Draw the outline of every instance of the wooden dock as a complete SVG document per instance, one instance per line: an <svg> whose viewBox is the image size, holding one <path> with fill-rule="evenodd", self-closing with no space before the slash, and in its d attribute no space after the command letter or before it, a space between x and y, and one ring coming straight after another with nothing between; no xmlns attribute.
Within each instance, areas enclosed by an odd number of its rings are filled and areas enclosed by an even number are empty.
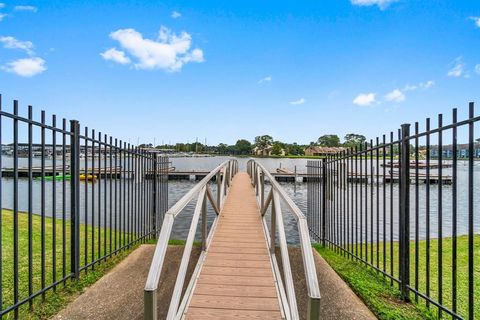
<svg viewBox="0 0 480 320"><path fill-rule="evenodd" d="M255 193L247 173L238 173L233 180L233 184L222 211L211 244L209 248L186 313L186 319L283 319L265 235L262 226L262 220L256 200Z"/></svg>
<svg viewBox="0 0 480 320"><path fill-rule="evenodd" d="M105 168L95 168L93 171L92 168L88 168L87 171L89 175L93 174L100 178L119 178L125 175L132 175L133 171L126 170L119 167L109 167ZM57 176L63 173L63 169L62 166L53 167L51 166L45 166L43 172L44 176L53 176L55 168L55 172ZM18 176L21 178L28 178L29 174L29 167L18 167ZM14 177L14 168L2 168L2 177ZM42 168L37 166L31 168L32 176L35 178L42 176ZM70 167L65 165L65 174L70 174ZM79 174L85 174L85 170L81 169Z"/></svg>
<svg viewBox="0 0 480 320"><path fill-rule="evenodd" d="M428 166L426 162L418 162L412 161L408 164L410 169L414 169L418 168L420 170L426 170L427 168L432 169L445 168L449 168L453 167L453 164L449 163L443 163L439 164L437 160L431 160L430 164ZM395 162L391 163L389 162L384 165L381 164L379 165L383 167L400 168L400 164L399 162Z"/></svg>

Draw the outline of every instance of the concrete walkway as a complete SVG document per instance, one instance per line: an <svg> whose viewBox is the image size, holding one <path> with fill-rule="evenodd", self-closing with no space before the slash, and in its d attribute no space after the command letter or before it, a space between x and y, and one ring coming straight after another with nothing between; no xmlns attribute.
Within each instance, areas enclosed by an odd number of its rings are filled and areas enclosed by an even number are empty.
<svg viewBox="0 0 480 320"><path fill-rule="evenodd" d="M143 318L143 289L154 250L154 245L142 245L118 265L109 273L89 288L80 296L53 318L65 320L104 319L126 320ZM362 302L320 256L314 251L315 260L322 299L321 303L322 309L322 319L375 319L375 317ZM181 257L183 247L172 246L168 249L164 267L164 271L170 277L162 277L159 285L158 302L158 313L160 319L164 319L170 302L170 295L173 290L176 274ZM306 291L303 274L302 258L299 248L291 247L289 250L300 315L305 317L306 311ZM197 260L199 253L199 248L194 248L191 265L189 267L189 275L193 270L193 265Z"/></svg>

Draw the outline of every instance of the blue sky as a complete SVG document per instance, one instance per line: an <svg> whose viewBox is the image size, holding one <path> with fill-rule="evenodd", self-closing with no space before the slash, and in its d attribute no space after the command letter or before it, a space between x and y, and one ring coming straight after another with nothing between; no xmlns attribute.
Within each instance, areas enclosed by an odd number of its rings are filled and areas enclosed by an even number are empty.
<svg viewBox="0 0 480 320"><path fill-rule="evenodd" d="M234 143L238 137L252 140L256 135L269 134L277 139L289 142L309 143L324 134L358 132L372 138L398 128L401 123L417 121L444 111L448 122L452 107L458 106L460 119L466 115L468 101L480 101L480 1L336 0L304 1L122 1L0 1L0 91L4 97L5 110L10 110L12 98L19 99L23 113L27 104L33 105L38 115L41 109L69 119L78 119L82 124L131 142L169 142L207 140L208 144Z"/></svg>

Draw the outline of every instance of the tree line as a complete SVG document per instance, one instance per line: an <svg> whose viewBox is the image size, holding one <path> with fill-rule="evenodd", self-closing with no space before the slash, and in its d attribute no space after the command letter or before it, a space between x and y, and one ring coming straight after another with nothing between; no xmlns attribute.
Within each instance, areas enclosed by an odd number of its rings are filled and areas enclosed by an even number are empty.
<svg viewBox="0 0 480 320"><path fill-rule="evenodd" d="M276 140L271 135L261 135L255 137L253 143L245 139L239 139L232 145L221 143L215 146L203 144L199 142L187 143L165 144L155 146L152 144L142 144L138 146L141 148L154 148L178 152L229 155L250 155L254 152L255 148L262 150L269 148L272 155L279 155L300 156L305 155L305 149L311 146L334 147L353 147L365 144L366 137L360 134L350 133L344 136L343 142L341 142L340 137L334 134L328 134L320 136L316 141L313 141L308 144L298 144L297 142L289 143Z"/></svg>

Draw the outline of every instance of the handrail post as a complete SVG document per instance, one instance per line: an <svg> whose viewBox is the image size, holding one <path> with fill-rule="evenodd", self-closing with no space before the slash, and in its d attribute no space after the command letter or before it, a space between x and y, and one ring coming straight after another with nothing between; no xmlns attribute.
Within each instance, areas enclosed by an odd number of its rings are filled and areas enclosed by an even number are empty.
<svg viewBox="0 0 480 320"><path fill-rule="evenodd" d="M410 250L409 246L410 228L410 161L410 142L408 138L410 134L410 124L403 124L401 127L402 138L401 143L401 156L400 189L400 255L399 264L400 286L402 299L405 301L409 301L409 291L408 287L410 280L409 269L410 265L409 260Z"/></svg>
<svg viewBox="0 0 480 320"><path fill-rule="evenodd" d="M144 320L157 320L157 297L156 290L151 290L153 291L144 291Z"/></svg>
<svg viewBox="0 0 480 320"><path fill-rule="evenodd" d="M202 227L201 225L202 231L202 250L206 252L207 246L207 237L208 233L207 226L207 194L205 191L203 198L200 200L203 201L202 206ZM207 186L203 187L206 188L206 187Z"/></svg>
<svg viewBox="0 0 480 320"><path fill-rule="evenodd" d="M316 320L320 319L320 299L310 298L308 299L307 314L307 319L312 320Z"/></svg>
<svg viewBox="0 0 480 320"><path fill-rule="evenodd" d="M261 202L261 206L260 206L263 213L264 205L264 187L265 179L265 175L262 171L260 178L261 176L260 181L261 185L260 188L261 190L260 189L261 196L260 194Z"/></svg>
<svg viewBox="0 0 480 320"><path fill-rule="evenodd" d="M70 145L71 158L70 160L71 164L70 169L71 178L70 183L70 209L71 215L70 219L71 229L71 272L75 279L79 279L80 240L79 242L80 230L79 218L80 214L80 182L79 178L80 174L79 166L80 162L79 151L80 139L79 135L80 127L78 120L71 120L70 123L71 140Z"/></svg>
<svg viewBox="0 0 480 320"><path fill-rule="evenodd" d="M271 203L272 203L271 225L270 234L270 252L271 254L275 254L276 234L276 224L277 214L275 208L275 192L273 189L272 199Z"/></svg>
<svg viewBox="0 0 480 320"><path fill-rule="evenodd" d="M220 211L221 205L221 187L222 181L221 183L222 176L221 178L221 173L220 171L216 174L217 190L217 209L218 207Z"/></svg>
<svg viewBox="0 0 480 320"><path fill-rule="evenodd" d="M322 237L322 244L325 248L326 242L325 244L326 224L326 211L327 189L327 177L326 162L327 162L325 158L323 158L322 161L322 180L321 178L322 184L322 215L321 219Z"/></svg>

